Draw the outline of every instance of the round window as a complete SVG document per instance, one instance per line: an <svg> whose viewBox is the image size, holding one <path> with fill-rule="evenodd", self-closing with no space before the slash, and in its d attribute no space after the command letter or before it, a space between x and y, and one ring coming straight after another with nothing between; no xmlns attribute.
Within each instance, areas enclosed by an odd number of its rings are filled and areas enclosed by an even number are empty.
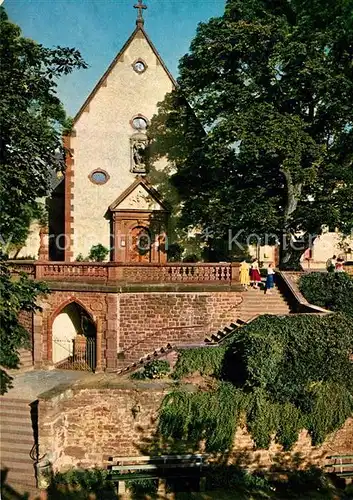
<svg viewBox="0 0 353 500"><path fill-rule="evenodd" d="M145 64L141 61L136 61L133 66L134 70L138 73L142 73L144 72L146 68Z"/></svg>
<svg viewBox="0 0 353 500"><path fill-rule="evenodd" d="M109 179L109 176L105 171L101 170L95 170L95 171L91 173L89 177L92 182L99 185L105 184Z"/></svg>
<svg viewBox="0 0 353 500"><path fill-rule="evenodd" d="M138 116L134 118L133 117L132 123L133 127L138 130L146 130L148 125L146 119L142 117Z"/></svg>

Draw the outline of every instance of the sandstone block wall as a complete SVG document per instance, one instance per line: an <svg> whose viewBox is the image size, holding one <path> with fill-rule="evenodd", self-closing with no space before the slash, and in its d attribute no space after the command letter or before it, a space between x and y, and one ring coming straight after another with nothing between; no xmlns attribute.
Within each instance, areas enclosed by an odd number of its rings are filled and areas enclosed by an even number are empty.
<svg viewBox="0 0 353 500"><path fill-rule="evenodd" d="M33 333L33 313L29 311L20 311L19 316L19 322L30 334L31 336Z"/></svg>
<svg viewBox="0 0 353 500"><path fill-rule="evenodd" d="M158 409L167 390L157 386L153 388L142 389L136 387L102 389L76 389L48 400L40 399L39 406L39 427L40 455L47 453L56 470L62 470L68 467L104 467L106 459L110 456L123 456L148 455L164 452L181 451L181 443L163 443L156 434ZM318 466L325 466L325 456L337 454L351 454L353 450L353 419L348 419L343 428L329 437L321 447L312 447L306 430L302 432L298 441L291 452L284 453L279 445L272 443L269 450L255 450L253 441L245 428L238 428L235 436L233 450L229 457L230 461L237 461L251 468L268 468L275 463L290 461L302 456L303 465L314 464ZM137 410L134 417L132 409Z"/></svg>
<svg viewBox="0 0 353 500"><path fill-rule="evenodd" d="M170 343L174 345L182 345L202 342L208 334L223 328L236 320L239 314L238 309L242 301L241 293L233 292L200 292L196 293L124 293L119 296L119 305L118 350L123 356L121 362L126 364Z"/></svg>
<svg viewBox="0 0 353 500"><path fill-rule="evenodd" d="M114 370L135 361L159 348L165 346L169 343L176 345L194 344L203 341L208 334L228 326L239 317L239 307L242 301L242 294L238 292L201 292L187 293L161 292L115 293L90 290L89 291L54 291L41 301L42 311L34 317L34 360L37 366L53 363L53 323L58 314L71 302L76 302L91 316L97 327L97 341L101 347L101 365L103 369Z"/></svg>

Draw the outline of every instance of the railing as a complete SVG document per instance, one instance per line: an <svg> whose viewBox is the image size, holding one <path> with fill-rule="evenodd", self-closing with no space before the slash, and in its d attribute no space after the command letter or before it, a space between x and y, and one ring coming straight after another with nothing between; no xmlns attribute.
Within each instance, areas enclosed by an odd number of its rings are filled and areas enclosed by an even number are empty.
<svg viewBox="0 0 353 500"><path fill-rule="evenodd" d="M35 279L63 281L110 282L139 283L215 283L231 284L239 281L239 263L169 263L163 264L145 263L141 264L129 263L116 263L112 262L106 263L78 262L33 262L9 261L14 273L26 272L32 275Z"/></svg>
<svg viewBox="0 0 353 500"><path fill-rule="evenodd" d="M56 355L61 358L60 360L55 363L55 367L62 369L89 371L94 371L96 364L96 339L94 338L78 335L73 339L57 338L53 338L54 349L56 350Z"/></svg>

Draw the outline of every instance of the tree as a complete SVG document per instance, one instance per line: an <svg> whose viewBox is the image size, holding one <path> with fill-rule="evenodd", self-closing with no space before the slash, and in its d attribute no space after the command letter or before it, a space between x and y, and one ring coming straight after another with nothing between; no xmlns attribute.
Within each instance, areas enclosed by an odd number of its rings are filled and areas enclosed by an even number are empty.
<svg viewBox="0 0 353 500"><path fill-rule="evenodd" d="M264 241L267 233L269 244L277 239L281 244L281 262L283 266L297 266L301 255L326 226L349 233L353 226L353 214L351 203L353 196L353 65L353 0L311 0L227 0L224 16L200 24L189 52L180 61L179 87L160 104L158 116L154 118L150 131L155 157L166 155L177 169L171 181L178 187L182 203L182 224L210 228L216 238L226 238L231 227L233 237L239 230L238 241L246 240L249 234L256 233Z"/></svg>
<svg viewBox="0 0 353 500"><path fill-rule="evenodd" d="M0 153L1 175L0 180L1 218L0 232L3 242L17 243L26 240L29 223L33 217L38 215L38 198L47 196L50 191L51 174L64 169L64 159L62 143L62 134L67 124L67 118L61 102L56 94L57 80L61 75L68 74L76 68L87 67L79 52L72 48L57 47L53 49L46 48L32 40L22 37L20 28L9 21L3 7L0 13L0 57L1 63L0 98Z"/></svg>
<svg viewBox="0 0 353 500"><path fill-rule="evenodd" d="M20 312L34 313L40 309L36 304L37 295L49 292L47 288L43 283L29 280L25 272L20 276L18 280L14 280L8 267L5 262L1 261L0 266L1 275L0 276L0 368L0 394L5 393L11 386L12 378L4 369L16 369L19 364L19 360L18 349L22 347L29 347L29 333L19 321L19 316Z"/></svg>
<svg viewBox="0 0 353 500"><path fill-rule="evenodd" d="M6 261L6 250L9 243L16 244L24 242L31 219L40 215L41 211L38 198L49 195L51 175L64 167L63 156L61 137L67 123L66 116L62 105L56 94L56 81L61 75L70 73L73 69L87 67L80 54L76 49L57 47L53 49L47 48L21 36L20 28L9 21L4 9L0 9L0 52L1 68L0 91L0 188L1 210L0 232L1 236L0 255L1 266L0 273L0 338L1 342L0 361L1 394L8 389L11 379L4 369L17 367L19 360L17 350L28 342L28 333L19 322L18 316L21 311L33 312L37 310L36 299L40 293L44 293L46 289L45 285L29 280L25 274L17 280L13 279Z"/></svg>

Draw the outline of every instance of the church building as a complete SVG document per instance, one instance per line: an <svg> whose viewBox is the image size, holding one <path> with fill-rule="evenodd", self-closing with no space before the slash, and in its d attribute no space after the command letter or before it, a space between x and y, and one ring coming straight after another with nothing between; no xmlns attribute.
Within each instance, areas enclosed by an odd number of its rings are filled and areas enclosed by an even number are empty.
<svg viewBox="0 0 353 500"><path fill-rule="evenodd" d="M168 209L156 190L148 181L148 140L146 131L152 117L157 111L157 103L163 100L166 94L172 91L176 83L145 30L142 12L146 7L141 0L135 5L138 12L135 29L87 98L74 118L72 132L63 139L67 151L65 175L61 182L56 181L51 198L48 202L49 220L48 235L39 234L38 225L33 226L26 246L21 251L19 256L38 256L38 246L40 259L73 261L87 258L93 246L102 245L109 250L108 260L123 262L165 262L166 256L164 241L167 229ZM153 168L159 170L167 166L166 159L154 163Z"/></svg>
<svg viewBox="0 0 353 500"><path fill-rule="evenodd" d="M67 151L65 176L60 179L53 179L53 192L47 201L49 216L48 229L33 224L26 244L15 257L30 257L41 260L72 262L78 260L87 260L92 248L101 245L108 250L105 259L115 262L166 263L166 238L168 222L168 208L156 189L149 181L148 137L146 132L152 118L157 112L157 105L177 84L146 32L142 13L146 6L138 0L136 28L87 98L74 118L72 132L63 139ZM334 254L342 254L339 234L327 233L316 240L313 249L302 257L303 267L325 267L326 260ZM265 264L276 260L275 247L250 248L250 253ZM153 163L153 169L162 170L168 167L166 158ZM346 257L351 258L351 244Z"/></svg>
<svg viewBox="0 0 353 500"><path fill-rule="evenodd" d="M91 247L100 244L110 249L110 260L122 262L163 262L166 258L162 239L167 229L168 211L158 193L148 182L147 129L151 119L157 111L157 104L175 87L175 82L145 30L142 12L145 7L140 0L136 6L138 13L135 29L79 110L74 119L72 134L65 139L65 146L70 152L67 158L67 168L65 176L65 261L75 260L79 255L85 257L89 255ZM162 169L167 165L162 160L155 168Z"/></svg>

